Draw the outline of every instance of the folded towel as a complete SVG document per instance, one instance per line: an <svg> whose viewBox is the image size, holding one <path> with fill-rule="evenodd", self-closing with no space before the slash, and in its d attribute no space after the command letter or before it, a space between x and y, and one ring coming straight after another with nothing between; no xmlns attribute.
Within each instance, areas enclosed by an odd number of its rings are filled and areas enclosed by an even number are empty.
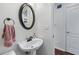
<svg viewBox="0 0 79 59"><path fill-rule="evenodd" d="M15 39L15 29L13 25L7 25L5 24L4 26L2 38L4 38L4 45L5 47L9 47L12 46L13 42L17 41Z"/></svg>

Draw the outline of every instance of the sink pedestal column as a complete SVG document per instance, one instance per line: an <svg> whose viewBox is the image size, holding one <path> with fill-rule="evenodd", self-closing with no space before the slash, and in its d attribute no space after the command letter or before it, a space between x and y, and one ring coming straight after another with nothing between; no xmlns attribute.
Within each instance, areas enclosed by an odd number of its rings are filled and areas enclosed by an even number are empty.
<svg viewBox="0 0 79 59"><path fill-rule="evenodd" d="M32 51L29 53L32 55L36 55L36 50Z"/></svg>

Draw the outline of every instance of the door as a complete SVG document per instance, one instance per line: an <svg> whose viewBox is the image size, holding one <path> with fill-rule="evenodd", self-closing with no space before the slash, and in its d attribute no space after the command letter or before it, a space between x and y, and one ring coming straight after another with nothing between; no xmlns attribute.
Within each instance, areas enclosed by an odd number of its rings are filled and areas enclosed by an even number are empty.
<svg viewBox="0 0 79 59"><path fill-rule="evenodd" d="M66 51L74 54L79 54L79 5L77 4L72 5L74 6L67 7L66 14L67 12L66 17L67 15L66 20L67 20L66 23L66 27L67 25L66 30L66 35L67 33L66 38L67 39L66 46Z"/></svg>

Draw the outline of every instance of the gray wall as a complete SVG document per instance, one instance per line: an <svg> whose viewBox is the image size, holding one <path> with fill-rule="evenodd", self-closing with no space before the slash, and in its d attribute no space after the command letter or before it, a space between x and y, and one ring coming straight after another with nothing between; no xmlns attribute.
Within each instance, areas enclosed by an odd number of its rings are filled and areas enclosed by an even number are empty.
<svg viewBox="0 0 79 59"><path fill-rule="evenodd" d="M55 39L54 38L55 42L55 48L57 48L61 50L65 50L65 8L64 4L62 4L62 8L57 9L57 7L58 3L56 4L54 4L54 27Z"/></svg>

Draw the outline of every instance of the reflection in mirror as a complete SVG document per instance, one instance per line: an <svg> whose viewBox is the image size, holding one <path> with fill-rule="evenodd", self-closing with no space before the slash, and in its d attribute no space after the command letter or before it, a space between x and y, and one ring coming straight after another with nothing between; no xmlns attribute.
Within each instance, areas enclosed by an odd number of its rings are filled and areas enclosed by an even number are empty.
<svg viewBox="0 0 79 59"><path fill-rule="evenodd" d="M21 25L26 29L31 29L33 26L35 22L35 16L33 8L31 7L32 6L26 3L24 3L21 7L19 13L19 17Z"/></svg>

